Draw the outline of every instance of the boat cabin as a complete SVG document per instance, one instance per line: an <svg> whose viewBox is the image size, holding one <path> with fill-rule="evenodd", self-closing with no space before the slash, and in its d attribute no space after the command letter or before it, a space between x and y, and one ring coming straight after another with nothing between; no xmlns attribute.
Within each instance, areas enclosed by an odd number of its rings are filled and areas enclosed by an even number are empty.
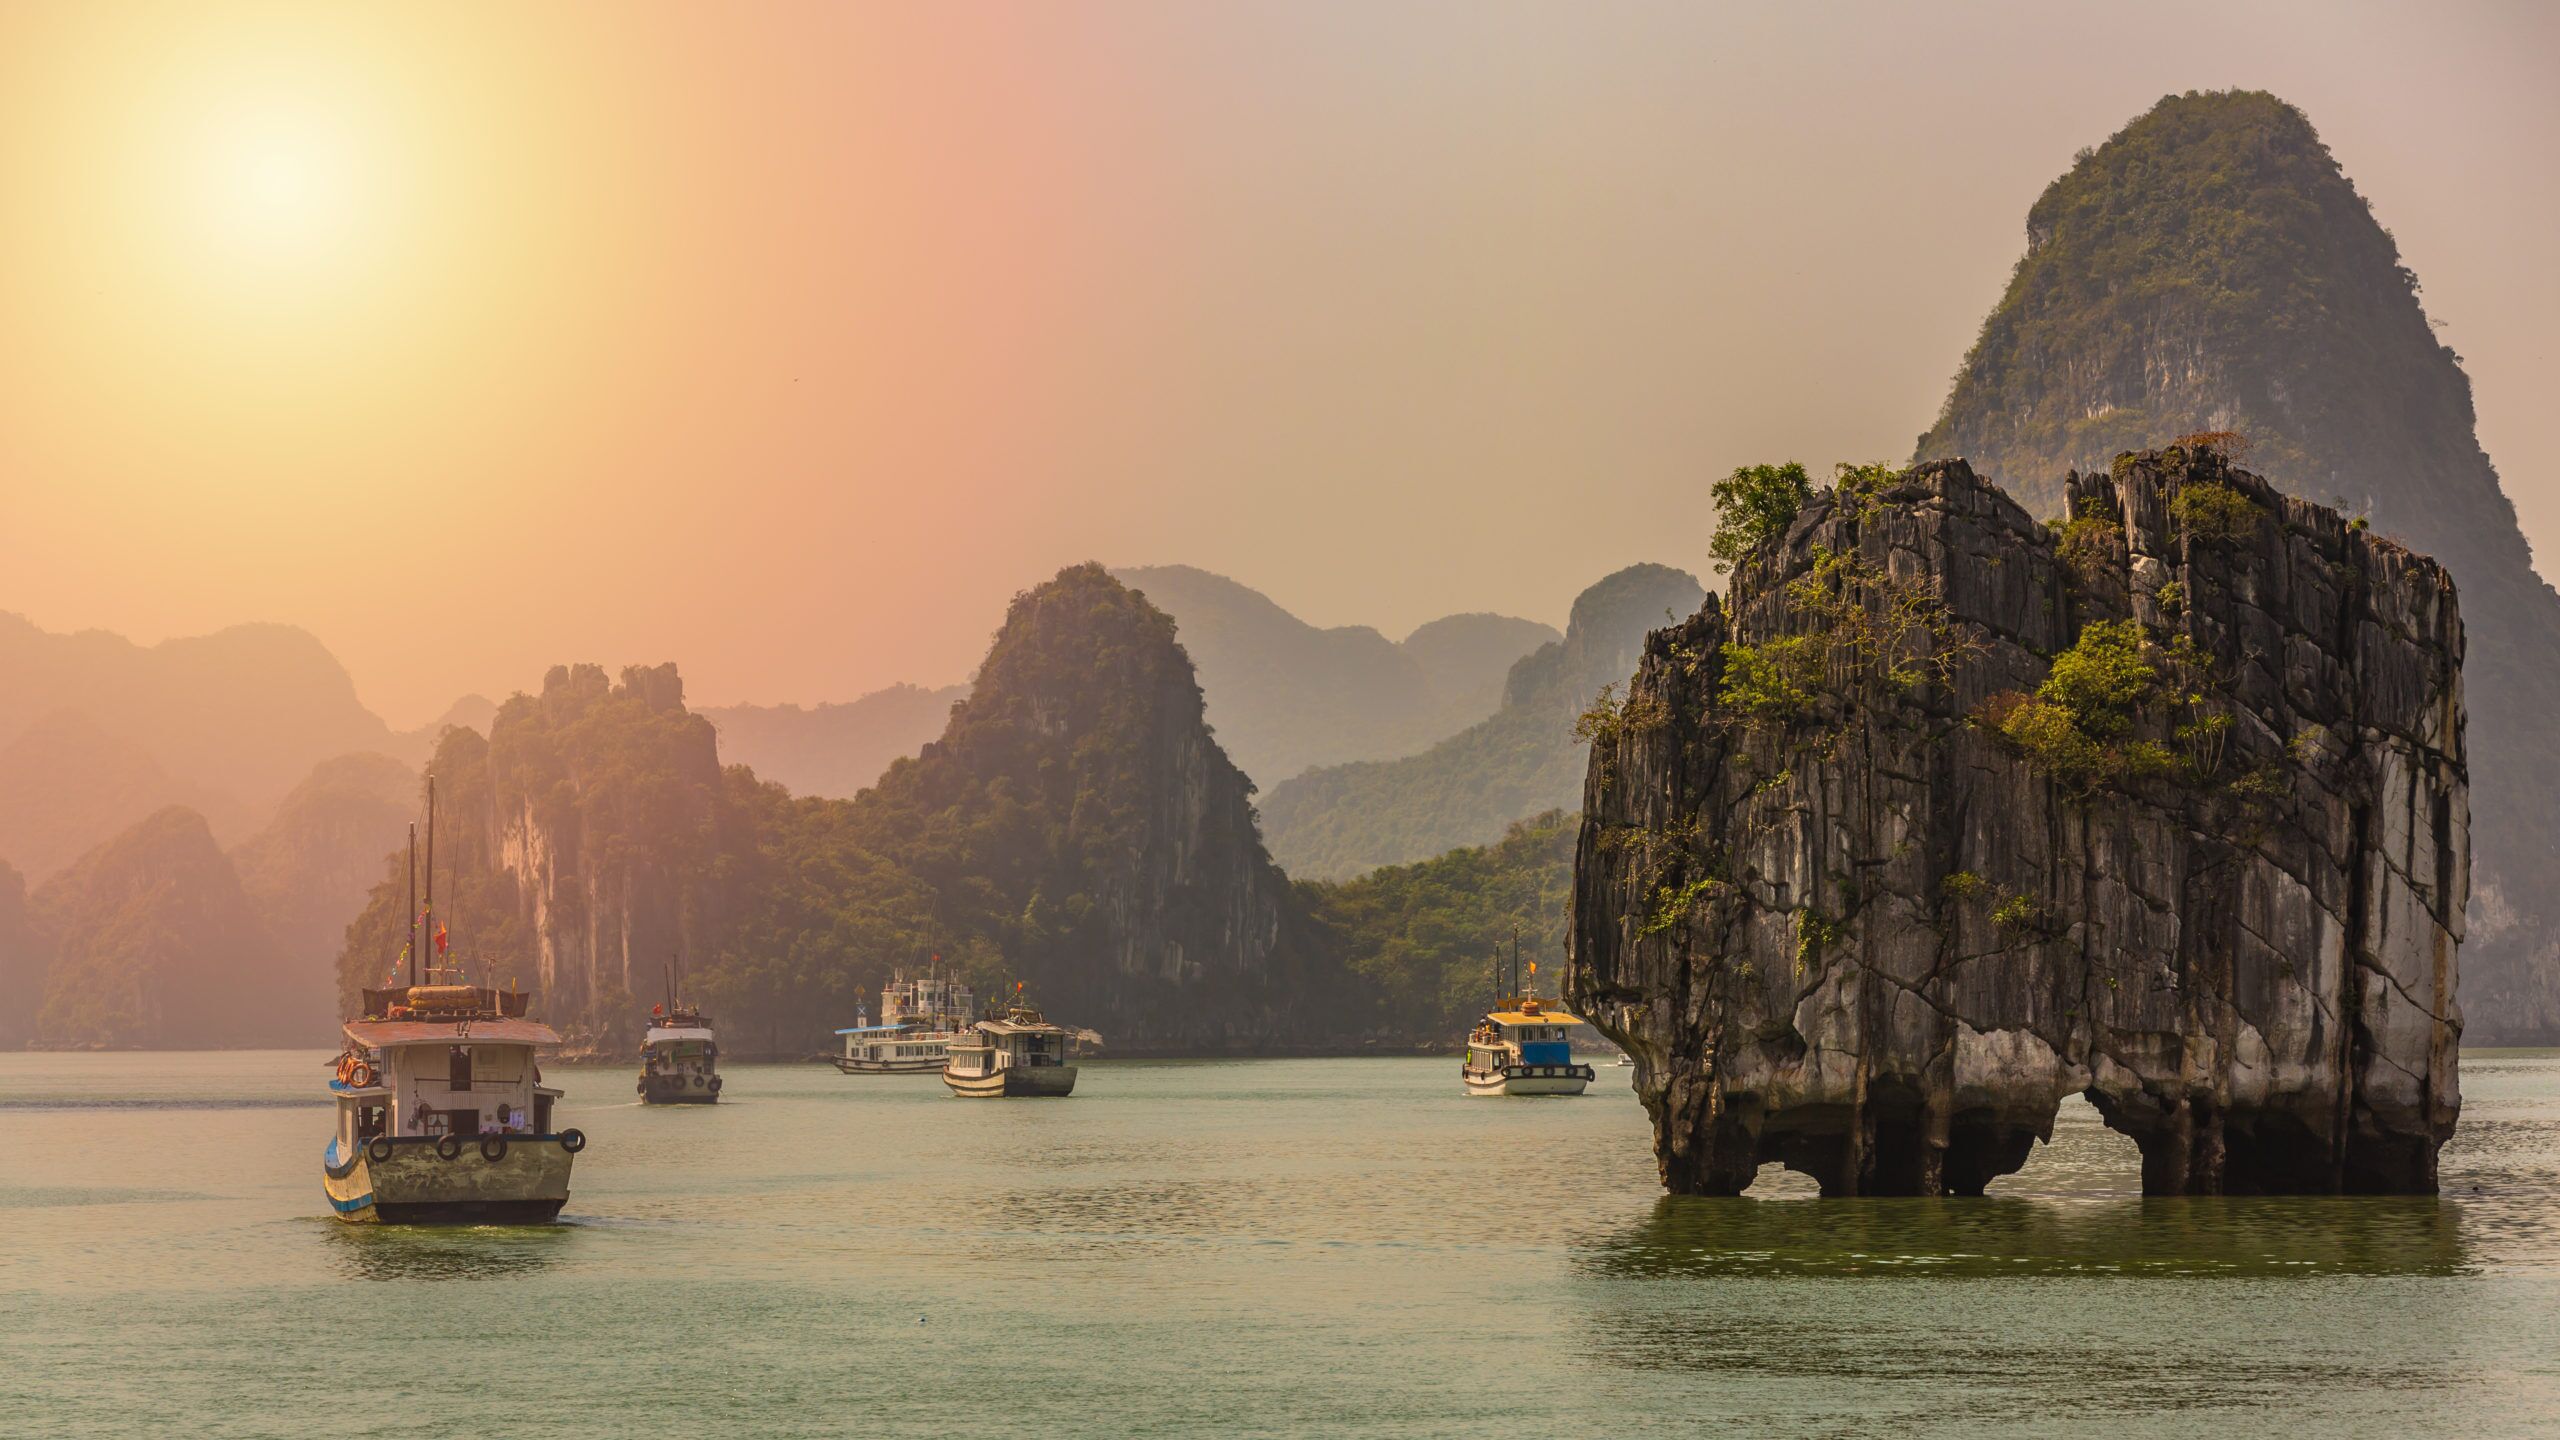
<svg viewBox="0 0 2560 1440"><path fill-rule="evenodd" d="M964 1075L989 1075L1005 1069L1033 1069L1061 1067L1069 1063L1074 1032L1035 1017L1023 1019L1018 1011L1014 1018L980 1021L969 1036L949 1043L949 1065L952 1073Z"/></svg>
<svg viewBox="0 0 2560 1440"><path fill-rule="evenodd" d="M365 993L366 1016L343 1026L348 1045L330 1088L338 1104L339 1154L351 1154L374 1136L409 1137L550 1136L553 1107L561 1092L542 1084L536 1048L561 1043L549 1026L524 1017L526 994L471 986L419 986Z"/></svg>

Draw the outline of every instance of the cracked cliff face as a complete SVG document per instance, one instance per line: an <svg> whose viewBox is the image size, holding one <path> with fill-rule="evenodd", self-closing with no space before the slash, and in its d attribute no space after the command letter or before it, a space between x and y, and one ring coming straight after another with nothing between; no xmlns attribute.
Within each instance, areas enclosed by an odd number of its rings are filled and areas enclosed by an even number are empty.
<svg viewBox="0 0 2560 1440"><path fill-rule="evenodd" d="M2455 978L2469 870L2458 610L2440 567L2200 451L2171 449L2068 480L2069 522L2047 528L1957 460L1819 495L1736 573L1732 599L1653 635L1626 699L1594 742L1578 856L1569 989L1579 1009L1634 1055L1665 1183L1676 1192L1737 1193L1768 1160L1811 1174L1828 1194L1973 1193L2022 1164L2068 1094L2083 1093L2141 1148L2147 1193L2429 1191L2457 1111Z"/></svg>

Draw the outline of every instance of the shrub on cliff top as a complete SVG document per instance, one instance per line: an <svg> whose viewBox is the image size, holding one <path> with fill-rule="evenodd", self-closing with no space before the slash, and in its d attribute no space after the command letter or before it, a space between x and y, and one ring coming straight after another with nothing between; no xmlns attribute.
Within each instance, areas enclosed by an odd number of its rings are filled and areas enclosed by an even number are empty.
<svg viewBox="0 0 2560 1440"><path fill-rule="evenodd" d="M1709 545L1718 573L1727 572L1755 549L1782 536L1813 492L1809 477L1800 462L1739 467L1727 478L1711 485L1710 496L1718 524Z"/></svg>
<svg viewBox="0 0 2560 1440"><path fill-rule="evenodd" d="M2183 485L2168 507L2172 519L2183 533L2193 539L2210 543L2232 543L2255 537L2263 512L2256 502L2233 487L2219 482L2202 482Z"/></svg>

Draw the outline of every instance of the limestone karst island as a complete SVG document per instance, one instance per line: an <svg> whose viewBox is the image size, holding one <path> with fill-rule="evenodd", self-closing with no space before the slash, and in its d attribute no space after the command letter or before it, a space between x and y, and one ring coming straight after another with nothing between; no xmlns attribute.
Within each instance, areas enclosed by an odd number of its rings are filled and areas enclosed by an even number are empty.
<svg viewBox="0 0 2560 1440"><path fill-rule="evenodd" d="M2560 603L2538 551L2560 542L2557 273L2560 13L2487 1L2117 8L1431 3L428 7L25 2L0 19L0 855L0 1435L1117 1437L2560 1435Z"/></svg>

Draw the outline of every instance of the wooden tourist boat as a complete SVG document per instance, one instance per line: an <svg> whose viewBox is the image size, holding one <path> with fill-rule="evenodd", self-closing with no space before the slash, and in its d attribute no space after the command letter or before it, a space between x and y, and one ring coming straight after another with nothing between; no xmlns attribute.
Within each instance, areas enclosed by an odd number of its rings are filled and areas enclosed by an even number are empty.
<svg viewBox="0 0 2560 1440"><path fill-rule="evenodd" d="M1582 1020L1537 998L1534 988L1535 962L1528 966L1529 984L1526 993L1504 999L1480 1020L1468 1038L1461 1076L1468 1094L1527 1096L1580 1095L1597 1076L1594 1067L1573 1061L1569 1032Z"/></svg>
<svg viewBox="0 0 2560 1440"><path fill-rule="evenodd" d="M655 1008L641 1048L642 1067L637 1089L644 1104L708 1104L717 1102L724 1083L717 1071L718 1048L712 1024L695 1006L683 1005Z"/></svg>
<svg viewBox="0 0 2560 1440"><path fill-rule="evenodd" d="M324 1189L338 1218L355 1222L420 1223L521 1223L554 1219L567 1199L573 1159L586 1143L579 1130L554 1130L553 1117L560 1090L543 1085L535 1051L560 1039L548 1026L527 1018L525 993L461 985L430 984L364 992L366 1014L343 1026L347 1044L329 1088L337 1104L337 1129L324 1155Z"/></svg>
<svg viewBox="0 0 2560 1440"><path fill-rule="evenodd" d="M441 959L446 934L432 919L434 786L428 780L428 901L423 912L415 902L416 840L412 826L410 940L401 958L411 983L361 991L361 1014L343 1026L346 1043L329 1086L336 1107L336 1129L323 1158L323 1189L336 1216L354 1223L520 1223L552 1220L567 1200L573 1159L586 1145L581 1131L553 1128L559 1090L544 1086L535 1051L561 1042L555 1031L528 1016L524 991L450 982L442 966L419 970L420 939L429 937Z"/></svg>
<svg viewBox="0 0 2560 1440"><path fill-rule="evenodd" d="M977 1021L965 1037L949 1043L944 1082L957 1096L980 1098L1063 1097L1072 1093L1078 1071L1073 1061L1081 1032L1049 1023L1040 1011L1026 1003L1016 1003L1003 1018Z"/></svg>

